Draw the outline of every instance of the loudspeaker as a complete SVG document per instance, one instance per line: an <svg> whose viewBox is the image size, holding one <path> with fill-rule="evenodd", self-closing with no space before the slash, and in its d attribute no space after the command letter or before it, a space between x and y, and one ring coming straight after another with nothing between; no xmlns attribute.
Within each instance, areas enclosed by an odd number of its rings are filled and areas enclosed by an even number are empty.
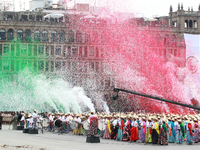
<svg viewBox="0 0 200 150"><path fill-rule="evenodd" d="M17 126L16 130L23 130L24 128L24 126Z"/></svg>
<svg viewBox="0 0 200 150"><path fill-rule="evenodd" d="M87 136L86 141L86 143L100 143L100 137L95 135L90 135L92 136Z"/></svg>
<svg viewBox="0 0 200 150"><path fill-rule="evenodd" d="M38 134L38 130L36 129L29 129L28 135L29 134Z"/></svg>
<svg viewBox="0 0 200 150"><path fill-rule="evenodd" d="M28 133L29 131L29 129L25 128L23 129L23 133Z"/></svg>

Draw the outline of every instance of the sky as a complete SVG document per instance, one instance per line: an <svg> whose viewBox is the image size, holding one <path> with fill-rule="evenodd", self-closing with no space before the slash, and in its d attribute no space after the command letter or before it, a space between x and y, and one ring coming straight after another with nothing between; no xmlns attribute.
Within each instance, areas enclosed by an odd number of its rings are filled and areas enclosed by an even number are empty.
<svg viewBox="0 0 200 150"><path fill-rule="evenodd" d="M96 4L97 7L100 6L110 7L111 11L113 12L113 11L130 12L135 14L136 16L143 17L151 18L159 16L168 16L170 4L173 8L173 11L177 11L178 3L183 3L184 10L188 10L188 6L189 7L193 6L193 10L196 11L198 10L198 7L200 3L200 1L196 0L164 0L166 1L161 0L73 0L67 4L69 5L67 6L73 6L74 2L74 1L77 3L89 3L92 5ZM18 10L19 10L20 3L20 0L14 0L15 2L15 9ZM29 1L31 0L21 0L22 3L25 2L25 5L27 11L29 8ZM55 3L59 0L53 0L54 4ZM14 1L12 0L6 0L9 1Z"/></svg>

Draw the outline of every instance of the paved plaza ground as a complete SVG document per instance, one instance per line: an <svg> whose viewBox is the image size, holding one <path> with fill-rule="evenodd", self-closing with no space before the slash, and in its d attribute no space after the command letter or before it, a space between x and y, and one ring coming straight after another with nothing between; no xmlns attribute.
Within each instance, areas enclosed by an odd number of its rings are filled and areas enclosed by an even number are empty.
<svg viewBox="0 0 200 150"><path fill-rule="evenodd" d="M195 150L200 149L200 143L192 145L180 144L182 145L176 144L170 144L167 146L154 145L150 144L134 143L124 142L120 141L110 140L101 139L101 142L96 144L97 143L86 143L86 137L84 136L73 135L72 133L60 135L52 133L45 131L44 134L38 133L40 134L35 135L27 134L22 133L22 131L14 130L9 130L9 126L7 125L3 125L3 129L1 130L0 131L0 150L13 150L17 149L18 150L124 150L122 149L131 150L133 149L138 150L191 150Z"/></svg>

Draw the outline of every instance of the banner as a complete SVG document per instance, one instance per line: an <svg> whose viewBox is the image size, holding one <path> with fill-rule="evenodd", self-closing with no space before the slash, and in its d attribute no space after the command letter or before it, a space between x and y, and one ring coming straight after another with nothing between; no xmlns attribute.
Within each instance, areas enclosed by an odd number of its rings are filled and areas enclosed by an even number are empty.
<svg viewBox="0 0 200 150"><path fill-rule="evenodd" d="M200 35L184 34L185 41L186 45L186 66L191 73L196 73L198 70L198 66L200 63Z"/></svg>

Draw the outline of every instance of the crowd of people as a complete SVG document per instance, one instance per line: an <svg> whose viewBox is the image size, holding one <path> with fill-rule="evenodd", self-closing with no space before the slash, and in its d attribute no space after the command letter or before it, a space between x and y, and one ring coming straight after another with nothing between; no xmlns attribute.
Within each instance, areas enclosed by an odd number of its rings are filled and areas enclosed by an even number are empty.
<svg viewBox="0 0 200 150"><path fill-rule="evenodd" d="M180 144L185 143L190 145L191 144L200 142L200 114L192 115L188 114L188 115L162 114L137 114L132 112L128 113L109 113L111 114L103 113L96 113L92 112L88 113L49 113L45 115L48 120L47 131L55 131L57 128L60 132L65 133L73 132L73 134L82 135L101 135L105 139L111 139L121 141L126 141L135 142L139 140L142 143L150 143L164 145L168 145L168 143L175 143ZM23 117L25 113L21 113L22 116L20 121L22 126L26 125L26 128L36 128L36 124L38 116L35 109L34 110L33 114L28 114ZM16 119L17 120L19 116L14 115L12 120ZM98 126L103 122L104 127ZM15 126L12 127L15 128Z"/></svg>

